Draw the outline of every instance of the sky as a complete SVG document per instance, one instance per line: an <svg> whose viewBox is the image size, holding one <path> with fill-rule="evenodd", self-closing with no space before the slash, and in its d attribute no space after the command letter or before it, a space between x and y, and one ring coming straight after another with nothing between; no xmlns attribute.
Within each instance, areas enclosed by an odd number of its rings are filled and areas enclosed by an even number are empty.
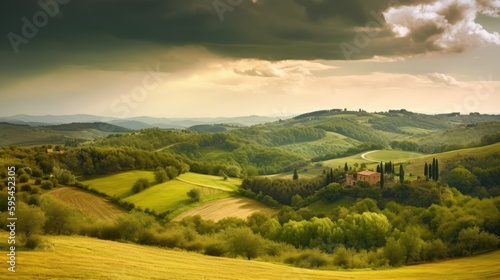
<svg viewBox="0 0 500 280"><path fill-rule="evenodd" d="M1 1L0 6L0 109L0 117L20 114L43 115L89 114L120 118L139 116L168 117L209 117L258 115L269 116L285 116L319 110L338 108L376 112L402 108L420 113L475 112L500 114L500 0L218 0L26 0L22 1Z"/></svg>

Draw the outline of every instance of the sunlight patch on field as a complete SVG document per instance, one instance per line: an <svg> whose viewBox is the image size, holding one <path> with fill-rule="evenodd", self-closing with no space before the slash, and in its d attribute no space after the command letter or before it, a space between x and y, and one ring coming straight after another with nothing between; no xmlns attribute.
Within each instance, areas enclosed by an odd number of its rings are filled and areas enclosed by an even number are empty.
<svg viewBox="0 0 500 280"><path fill-rule="evenodd" d="M161 279L221 279L230 280L235 279L286 280L299 279L303 280L324 279L398 279L404 280L413 279L421 280L436 279L452 279L456 280L477 279L498 279L500 275L500 267L498 263L500 256L500 250L490 253L467 258L456 259L392 269L368 270L332 270L334 271L304 269L252 260L234 259L206 256L196 253L169 250L161 248L109 241L77 236L44 237L51 248L44 251L21 251L16 266L15 279ZM0 238L7 239L7 232L0 232Z"/></svg>
<svg viewBox="0 0 500 280"><path fill-rule="evenodd" d="M200 215L202 219L218 221L227 217L233 217L245 219L252 214L258 212L265 212L269 214L275 213L276 211L257 201L246 198L227 198L209 203L186 212L176 217L173 221L179 221L186 217Z"/></svg>

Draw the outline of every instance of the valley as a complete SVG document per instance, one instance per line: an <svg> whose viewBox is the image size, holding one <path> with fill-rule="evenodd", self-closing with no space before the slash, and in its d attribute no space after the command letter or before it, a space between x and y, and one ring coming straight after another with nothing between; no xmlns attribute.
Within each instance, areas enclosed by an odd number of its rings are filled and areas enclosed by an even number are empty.
<svg viewBox="0 0 500 280"><path fill-rule="evenodd" d="M15 167L18 184L20 219L39 221L21 226L20 280L36 276L43 278L69 278L68 269L57 270L49 265L33 267L26 264L43 258L69 267L75 261L85 264L71 269L89 279L130 277L157 278L166 273L177 279L220 278L222 272L227 279L279 279L283 277L293 279L415 279L436 278L472 279L479 275L485 279L495 279L500 273L492 263L498 259L500 240L500 135L500 118L496 116L423 115L401 110L375 113L328 110L309 113L273 122L248 126L229 124L198 124L186 129L146 128L139 130L93 123L79 123L36 126L4 124L14 131L9 141L22 146L5 144L0 151L0 168ZM8 173L1 172L1 198L7 197ZM365 174L380 174L378 182L359 178ZM5 221L7 205L0 205L0 225ZM32 134L34 141L24 142L25 134ZM119 264L127 266L121 272L112 268ZM140 263L132 256L138 252L142 258ZM454 273L467 265L467 273Z"/></svg>

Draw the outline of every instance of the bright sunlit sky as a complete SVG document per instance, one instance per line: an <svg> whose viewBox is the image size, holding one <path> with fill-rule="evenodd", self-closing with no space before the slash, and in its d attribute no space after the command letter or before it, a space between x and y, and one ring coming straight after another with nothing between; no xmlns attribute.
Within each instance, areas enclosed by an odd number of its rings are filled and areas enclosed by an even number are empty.
<svg viewBox="0 0 500 280"><path fill-rule="evenodd" d="M3 1L0 5L0 26L2 37L0 47L0 117L19 114L44 115L90 114L120 118L137 116L172 117L208 117L253 115L280 116L334 108L363 109L371 112L402 108L423 113L468 112L500 113L500 0L363 0L336 1L322 0L244 0L240 1L184 0L50 0L45 8L33 0L21 1Z"/></svg>

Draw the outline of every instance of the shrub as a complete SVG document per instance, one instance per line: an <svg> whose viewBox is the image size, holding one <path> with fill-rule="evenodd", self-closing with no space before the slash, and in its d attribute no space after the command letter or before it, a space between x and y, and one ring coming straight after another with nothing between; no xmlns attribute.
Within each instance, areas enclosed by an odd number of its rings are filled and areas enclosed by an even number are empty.
<svg viewBox="0 0 500 280"><path fill-rule="evenodd" d="M196 189L192 189L188 192L187 193L188 196L192 202L198 202L200 199L200 190L195 188Z"/></svg>
<svg viewBox="0 0 500 280"><path fill-rule="evenodd" d="M226 254L227 250L227 249L224 243L218 242L213 242L215 243L210 243L206 245L204 249L204 253L205 255L214 256L222 256Z"/></svg>
<svg viewBox="0 0 500 280"><path fill-rule="evenodd" d="M138 193L149 187L149 183L148 179L144 178L139 178L134 184L132 188L132 192L134 193Z"/></svg>
<svg viewBox="0 0 500 280"><path fill-rule="evenodd" d="M78 232L81 224L84 224L83 218L83 214L77 210L55 199L48 196L44 196L41 203L41 209L45 212L46 221L44 225L44 229L46 233L59 235L60 234L72 234Z"/></svg>
<svg viewBox="0 0 500 280"><path fill-rule="evenodd" d="M165 169L165 171L169 179L174 179L178 176L179 172L178 169L173 166L167 166Z"/></svg>
<svg viewBox="0 0 500 280"><path fill-rule="evenodd" d="M296 255L285 258L285 262L299 267L308 268L316 268L324 266L328 263L328 259L326 255L318 250L304 250L304 251Z"/></svg>
<svg viewBox="0 0 500 280"><path fill-rule="evenodd" d="M159 184L169 180L169 178L165 170L159 167L160 168L157 168L154 174L155 178L155 182Z"/></svg>
<svg viewBox="0 0 500 280"><path fill-rule="evenodd" d="M27 203L29 205L41 206L40 205L40 199L39 195L31 195L28 200Z"/></svg>
<svg viewBox="0 0 500 280"><path fill-rule="evenodd" d="M18 179L20 183L25 183L29 181L30 177L28 174L24 174L20 175Z"/></svg>
<svg viewBox="0 0 500 280"><path fill-rule="evenodd" d="M203 249L203 244L201 242L197 241L193 241L185 245L185 249L189 251L201 252Z"/></svg>
<svg viewBox="0 0 500 280"><path fill-rule="evenodd" d="M150 230L145 230L140 233L138 238L137 243L145 245L158 245L158 239L156 234Z"/></svg>
<svg viewBox="0 0 500 280"><path fill-rule="evenodd" d="M42 179L40 178L36 178L35 181L35 183L33 184L37 185L41 185Z"/></svg>
<svg viewBox="0 0 500 280"><path fill-rule="evenodd" d="M26 239L25 246L28 249L34 250L35 249L41 244L42 240L39 235L32 235Z"/></svg>
<svg viewBox="0 0 500 280"><path fill-rule="evenodd" d="M27 192L31 192L32 189L30 184L25 184L21 185L21 186L20 190L23 191Z"/></svg>
<svg viewBox="0 0 500 280"><path fill-rule="evenodd" d="M158 237L158 245L163 247L172 248L179 248L183 246L184 244L184 239L182 233L179 231L174 231L172 232L164 233L159 236Z"/></svg>
<svg viewBox="0 0 500 280"><path fill-rule="evenodd" d="M45 190L49 190L53 188L54 186L52 181L51 181L45 180L47 181L42 181L41 186L41 188Z"/></svg>

